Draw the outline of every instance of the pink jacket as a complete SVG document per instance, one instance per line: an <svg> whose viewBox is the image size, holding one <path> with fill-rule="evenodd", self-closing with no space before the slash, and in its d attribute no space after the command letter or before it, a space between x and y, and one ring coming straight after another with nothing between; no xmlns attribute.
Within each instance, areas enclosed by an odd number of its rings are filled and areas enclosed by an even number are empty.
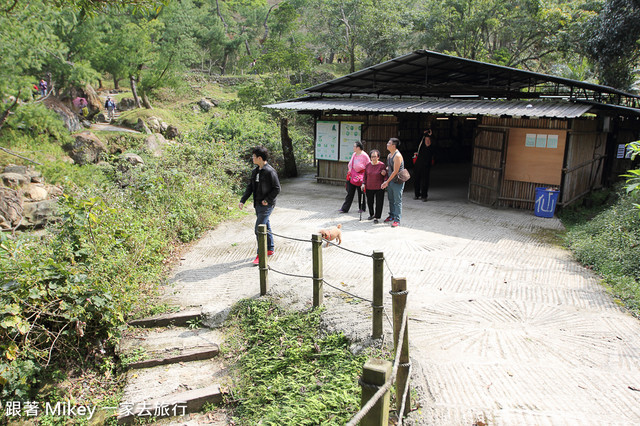
<svg viewBox="0 0 640 426"><path fill-rule="evenodd" d="M363 151L359 156L354 152L348 164L348 171L359 174L364 174L365 167L370 163L370 159L367 153Z"/></svg>

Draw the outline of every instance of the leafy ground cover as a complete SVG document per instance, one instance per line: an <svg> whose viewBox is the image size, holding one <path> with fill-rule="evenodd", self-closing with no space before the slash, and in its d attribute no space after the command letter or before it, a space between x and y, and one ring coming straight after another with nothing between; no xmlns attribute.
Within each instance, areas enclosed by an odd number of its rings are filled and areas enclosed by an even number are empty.
<svg viewBox="0 0 640 426"><path fill-rule="evenodd" d="M321 327L321 310L312 310L304 312L285 312L269 299L243 300L237 304L230 315L231 338L226 356L236 362L236 378L228 403L234 407L234 421L239 425L343 425L359 410L361 392L358 382L364 364L369 356L380 356L381 352L373 349L368 352L355 355L349 351L349 342L344 335L323 333Z"/></svg>
<svg viewBox="0 0 640 426"><path fill-rule="evenodd" d="M564 209L560 216L567 228L566 245L574 254L577 260L590 268L603 277L604 283L614 296L635 315L640 317L640 215L636 206L640 199L639 193L628 193L622 188L612 191L603 191L595 194L591 197L588 208Z"/></svg>

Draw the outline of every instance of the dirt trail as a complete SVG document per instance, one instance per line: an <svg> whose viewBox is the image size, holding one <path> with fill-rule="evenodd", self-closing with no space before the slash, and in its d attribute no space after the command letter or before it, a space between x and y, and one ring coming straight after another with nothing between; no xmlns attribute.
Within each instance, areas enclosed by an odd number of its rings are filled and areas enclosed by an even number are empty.
<svg viewBox="0 0 640 426"><path fill-rule="evenodd" d="M342 222L344 247L367 253L383 249L387 261L384 304L387 312L391 311L389 291L391 274L408 278L410 319L409 329L413 387L418 388L420 409L411 414L417 425L472 425L479 421L499 425L573 425L640 424L640 323L622 309L605 293L592 273L576 263L565 249L542 242L540 236L562 230L559 220L538 218L528 211L492 209L467 203L465 186L433 187L428 203L412 200L411 193L405 190L402 226L396 229L359 220L354 208L348 215L337 213L345 195L344 188L318 184L310 177L285 181L272 218L273 233L307 240L320 228ZM259 293L258 270L249 263L255 257L254 216L250 214L241 220L226 223L211 231L194 246L174 272L165 298L170 303L219 311L245 297L254 297ZM371 298L371 259L331 247L323 250L325 280L367 299ZM366 340L371 332L370 306L325 286L326 323L344 332L356 342ZM311 275L311 246L306 242L276 238L276 253L270 260L271 268L292 274ZM269 272L269 292L291 307L307 307L312 303L311 281ZM389 339L391 328L385 319L385 333Z"/></svg>

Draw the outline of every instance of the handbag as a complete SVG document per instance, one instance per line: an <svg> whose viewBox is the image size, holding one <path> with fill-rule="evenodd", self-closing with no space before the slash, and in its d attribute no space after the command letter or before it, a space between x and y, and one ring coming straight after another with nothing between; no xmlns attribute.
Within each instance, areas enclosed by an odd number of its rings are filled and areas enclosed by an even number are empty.
<svg viewBox="0 0 640 426"><path fill-rule="evenodd" d="M359 187L361 186L363 182L364 174L356 173L350 173L350 183L354 185Z"/></svg>
<svg viewBox="0 0 640 426"><path fill-rule="evenodd" d="M398 172L397 177L398 181L403 182L405 182L409 180L410 178L410 174L406 168L404 168Z"/></svg>

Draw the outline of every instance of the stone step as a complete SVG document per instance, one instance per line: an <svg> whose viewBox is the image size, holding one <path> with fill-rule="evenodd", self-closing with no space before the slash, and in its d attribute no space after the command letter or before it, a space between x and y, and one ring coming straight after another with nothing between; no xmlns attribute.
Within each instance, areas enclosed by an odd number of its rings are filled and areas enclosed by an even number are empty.
<svg viewBox="0 0 640 426"><path fill-rule="evenodd" d="M139 319L129 321L129 325L136 327L144 327L148 328L153 327L162 327L170 325L179 326L187 326L189 321L201 319L202 315L201 309L192 309L190 310L186 310L174 313L162 314L150 317Z"/></svg>
<svg viewBox="0 0 640 426"><path fill-rule="evenodd" d="M178 393L155 399L145 400L135 404L122 404L118 413L117 421L121 424L129 424L133 423L138 419L164 418L168 417L181 416L199 411L206 403L219 404L223 399L223 393L219 384L215 384L202 388L194 389Z"/></svg>
<svg viewBox="0 0 640 426"><path fill-rule="evenodd" d="M200 400L204 394L207 402L216 403L220 401L220 392L215 386L229 387L231 381L227 373L226 366L219 357L210 359L165 365L127 371L126 384L118 410L119 417L134 416L143 408L148 408L152 407L156 410L175 402L186 402L190 412L198 411L204 402L199 405L190 400L195 399ZM176 407L176 415L183 415L181 407ZM194 393L197 397L193 397Z"/></svg>
<svg viewBox="0 0 640 426"><path fill-rule="evenodd" d="M195 329L175 328L157 328L149 329L131 328L125 332L121 340L117 351L123 360L131 360L128 365L139 362L185 356L193 352L202 352L210 354L219 349L219 345L223 342L224 336L220 331L204 328ZM199 354L190 356L198 358ZM184 362L182 359L177 362Z"/></svg>
<svg viewBox="0 0 640 426"><path fill-rule="evenodd" d="M155 367L155 366L202 360L213 358L219 354L219 347L216 343L211 345L193 348L182 351L178 351L178 353L158 358L146 359L129 363L128 366L131 369L137 369Z"/></svg>

